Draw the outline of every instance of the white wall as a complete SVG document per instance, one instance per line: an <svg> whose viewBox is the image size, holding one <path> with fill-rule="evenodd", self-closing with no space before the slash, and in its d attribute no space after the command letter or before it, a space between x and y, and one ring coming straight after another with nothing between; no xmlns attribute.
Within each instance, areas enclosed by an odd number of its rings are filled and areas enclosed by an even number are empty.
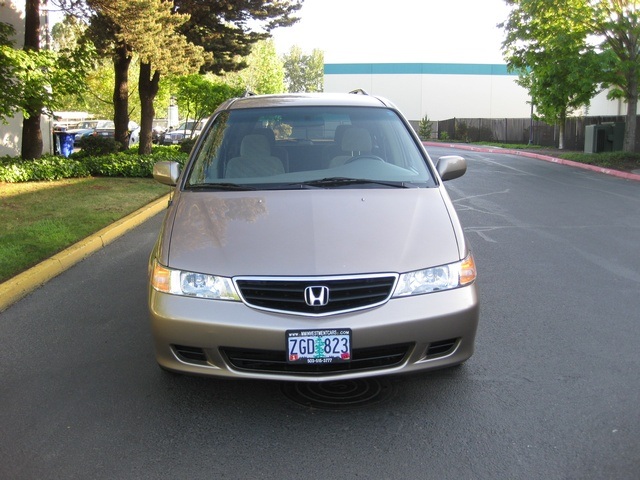
<svg viewBox="0 0 640 480"><path fill-rule="evenodd" d="M409 120L418 121L426 115L433 121L455 118L528 118L531 114L528 92L516 83L517 76L506 73L506 66L435 64L400 64L396 67L392 64L334 64L325 66L324 87L325 92L347 92L360 87L371 94L387 98L397 106ZM594 98L588 111L588 115L625 115L626 105L617 101L608 101L605 92ZM428 73L414 73L421 70ZM386 73L395 70L395 73Z"/></svg>
<svg viewBox="0 0 640 480"><path fill-rule="evenodd" d="M603 91L594 97L591 102L588 109L588 116L625 116L627 112L627 103L622 100L607 100L607 91Z"/></svg>

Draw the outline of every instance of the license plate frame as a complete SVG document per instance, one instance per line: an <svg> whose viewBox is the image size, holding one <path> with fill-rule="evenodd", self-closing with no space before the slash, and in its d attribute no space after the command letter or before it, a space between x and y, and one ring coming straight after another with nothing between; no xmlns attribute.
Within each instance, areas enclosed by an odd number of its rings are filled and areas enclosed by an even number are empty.
<svg viewBox="0 0 640 480"><path fill-rule="evenodd" d="M345 328L338 328L336 329L318 329L296 330L287 330L285 336L287 348L287 363L292 364L317 365L341 363L350 363L352 355L352 333L351 329Z"/></svg>

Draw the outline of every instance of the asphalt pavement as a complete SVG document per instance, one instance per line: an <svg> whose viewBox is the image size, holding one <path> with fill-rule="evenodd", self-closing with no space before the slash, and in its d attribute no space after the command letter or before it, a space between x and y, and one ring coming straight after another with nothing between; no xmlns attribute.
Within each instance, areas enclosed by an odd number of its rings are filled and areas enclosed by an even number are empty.
<svg viewBox="0 0 640 480"><path fill-rule="evenodd" d="M518 156L468 151L469 173L446 184L478 263L481 313L475 355L460 368L409 376L379 378L379 383L365 383L386 390L382 400L353 409L321 409L294 401L285 382L229 381L167 374L156 366L148 319L146 264L163 217L161 212L53 279L0 314L0 478L13 480L50 479L268 479L303 478L311 480L340 478L508 479L626 480L636 478L640 467L640 360L638 352L640 297L640 257L636 254L640 232L640 183ZM428 147L433 158L457 153L453 148Z"/></svg>

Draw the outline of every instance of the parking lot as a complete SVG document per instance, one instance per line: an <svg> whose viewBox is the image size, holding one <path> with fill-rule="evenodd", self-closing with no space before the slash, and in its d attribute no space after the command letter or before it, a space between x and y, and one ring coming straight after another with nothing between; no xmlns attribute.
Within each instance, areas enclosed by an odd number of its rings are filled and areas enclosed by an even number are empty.
<svg viewBox="0 0 640 480"><path fill-rule="evenodd" d="M85 260L0 314L0 406L2 478L114 479L209 478L381 478L634 479L640 466L640 357L638 353L640 292L640 183L564 166L510 155L464 152L470 166L466 176L446 183L478 261L481 315L475 354L463 367L431 373L325 386L322 390L274 382L226 381L171 375L156 368L146 310L146 263L161 221L161 214ZM430 147L432 157L461 152Z"/></svg>

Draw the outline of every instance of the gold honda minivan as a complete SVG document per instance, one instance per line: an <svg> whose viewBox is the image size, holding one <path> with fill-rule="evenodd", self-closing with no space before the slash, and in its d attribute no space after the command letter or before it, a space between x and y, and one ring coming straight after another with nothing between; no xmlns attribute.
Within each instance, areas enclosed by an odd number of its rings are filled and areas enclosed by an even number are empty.
<svg viewBox="0 0 640 480"><path fill-rule="evenodd" d="M326 381L428 370L461 364L472 356L479 315L475 262L443 182L460 176L466 172L466 161L460 156L446 156L433 163L409 123L390 101L358 91L347 94L298 94L247 96L226 101L210 118L183 169L176 162L160 162L153 167L155 180L176 187L149 262L149 309L157 361L161 368L176 372L224 377L301 381Z"/></svg>

